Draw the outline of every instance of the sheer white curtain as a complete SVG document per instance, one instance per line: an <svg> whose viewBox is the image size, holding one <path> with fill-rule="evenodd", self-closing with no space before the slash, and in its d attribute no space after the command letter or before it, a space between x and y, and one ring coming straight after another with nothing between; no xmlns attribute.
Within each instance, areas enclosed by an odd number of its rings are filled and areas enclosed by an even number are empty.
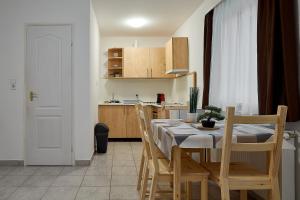
<svg viewBox="0 0 300 200"><path fill-rule="evenodd" d="M209 100L211 105L219 106L223 109L230 105L233 106L237 106L240 113L243 114L258 114L258 100L257 77L257 12L258 0L225 0L215 8L214 13L213 26L212 49L210 85Z"/></svg>

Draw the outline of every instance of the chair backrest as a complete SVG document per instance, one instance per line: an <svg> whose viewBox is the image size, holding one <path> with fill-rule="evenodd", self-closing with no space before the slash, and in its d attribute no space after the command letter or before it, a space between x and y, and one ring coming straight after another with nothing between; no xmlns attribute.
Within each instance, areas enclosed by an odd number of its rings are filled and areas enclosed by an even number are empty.
<svg viewBox="0 0 300 200"><path fill-rule="evenodd" d="M146 153L148 157L149 158L153 160L154 167L156 171L159 171L158 158L155 144L153 138L152 134L151 136L150 119L147 117L149 117L145 112L144 106L141 104L137 104L136 107L137 114L140 127L140 132L141 130L143 144L145 148Z"/></svg>
<svg viewBox="0 0 300 200"><path fill-rule="evenodd" d="M222 150L221 165L220 177L227 178L229 174L229 170L230 162L231 152L270 152L269 161L269 167L268 174L270 178L277 177L280 164L281 152L284 132L287 112L287 106L278 106L277 115L269 115L247 116L239 116L235 115L235 107L228 107L226 113L226 120L224 130L224 134ZM272 141L268 141L264 143L232 143L232 139L233 127L234 124L274 124L275 128L273 137Z"/></svg>

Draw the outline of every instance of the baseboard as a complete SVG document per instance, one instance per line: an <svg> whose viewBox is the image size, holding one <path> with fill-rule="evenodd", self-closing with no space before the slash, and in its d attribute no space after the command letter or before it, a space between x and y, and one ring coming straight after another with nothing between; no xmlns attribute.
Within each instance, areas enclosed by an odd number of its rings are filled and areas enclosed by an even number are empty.
<svg viewBox="0 0 300 200"><path fill-rule="evenodd" d="M90 160L75 160L75 166L90 166L92 161L94 157L94 154L93 154Z"/></svg>
<svg viewBox="0 0 300 200"><path fill-rule="evenodd" d="M0 166L24 166L24 161L22 160L0 160Z"/></svg>
<svg viewBox="0 0 300 200"><path fill-rule="evenodd" d="M111 142L140 142L143 140L140 138L108 138L108 141Z"/></svg>

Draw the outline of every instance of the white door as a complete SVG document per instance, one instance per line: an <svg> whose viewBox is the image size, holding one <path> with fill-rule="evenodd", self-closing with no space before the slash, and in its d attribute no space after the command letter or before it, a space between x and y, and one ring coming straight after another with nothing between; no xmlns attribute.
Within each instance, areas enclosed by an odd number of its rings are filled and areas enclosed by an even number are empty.
<svg viewBox="0 0 300 200"><path fill-rule="evenodd" d="M71 66L71 26L67 25L60 25L56 26L27 26L26 53L26 95L27 99L26 134L26 156L25 161L26 165L72 165L72 154L71 145L72 141L71 130L71 79L72 75Z"/></svg>

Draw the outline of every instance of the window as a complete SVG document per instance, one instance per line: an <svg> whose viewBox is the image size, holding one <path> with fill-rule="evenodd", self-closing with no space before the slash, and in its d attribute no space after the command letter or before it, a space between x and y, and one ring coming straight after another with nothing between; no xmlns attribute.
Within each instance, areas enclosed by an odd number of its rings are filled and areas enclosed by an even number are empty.
<svg viewBox="0 0 300 200"><path fill-rule="evenodd" d="M215 8L214 12L213 23L212 48L210 83L210 90L209 94L210 104L221 107L223 109L230 105L237 106L237 111L241 114L258 114L257 66L257 12L258 0L225 0Z"/></svg>

